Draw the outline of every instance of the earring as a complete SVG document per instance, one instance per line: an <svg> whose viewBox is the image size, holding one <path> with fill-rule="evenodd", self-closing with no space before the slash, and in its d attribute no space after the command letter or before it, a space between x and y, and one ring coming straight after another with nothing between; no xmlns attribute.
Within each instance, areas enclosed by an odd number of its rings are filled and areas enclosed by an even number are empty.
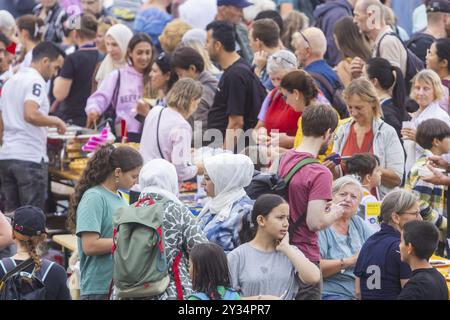
<svg viewBox="0 0 450 320"><path fill-rule="evenodd" d="M115 181L116 185L120 184L119 183L119 178L117 177L116 176Z"/></svg>

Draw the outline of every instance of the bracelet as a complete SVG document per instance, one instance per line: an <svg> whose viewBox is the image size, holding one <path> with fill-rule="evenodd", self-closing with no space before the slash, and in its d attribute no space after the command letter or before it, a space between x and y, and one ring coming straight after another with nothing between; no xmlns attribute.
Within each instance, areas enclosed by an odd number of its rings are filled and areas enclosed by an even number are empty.
<svg viewBox="0 0 450 320"><path fill-rule="evenodd" d="M343 273L345 272L344 263L344 258L340 258L340 265L341 269L340 272Z"/></svg>

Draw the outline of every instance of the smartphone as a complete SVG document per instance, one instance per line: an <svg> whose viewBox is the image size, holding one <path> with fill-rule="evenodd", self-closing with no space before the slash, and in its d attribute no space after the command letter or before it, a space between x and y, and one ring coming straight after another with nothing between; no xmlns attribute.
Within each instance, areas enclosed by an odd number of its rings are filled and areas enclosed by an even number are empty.
<svg viewBox="0 0 450 320"><path fill-rule="evenodd" d="M340 155L336 153L331 155L330 155L324 159L326 160L324 161L332 161L335 165L339 165L340 164L342 159Z"/></svg>

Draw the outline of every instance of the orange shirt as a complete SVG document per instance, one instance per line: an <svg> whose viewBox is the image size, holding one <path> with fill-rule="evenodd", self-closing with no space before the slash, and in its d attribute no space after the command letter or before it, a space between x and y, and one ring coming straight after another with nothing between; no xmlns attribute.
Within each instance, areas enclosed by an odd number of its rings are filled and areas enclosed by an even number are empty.
<svg viewBox="0 0 450 320"><path fill-rule="evenodd" d="M372 130L367 131L365 134L361 147L358 147L356 133L354 130L354 124L350 127L350 132L341 154L341 156L351 156L357 153L363 153L368 152L372 154L373 154L373 140L374 138Z"/></svg>

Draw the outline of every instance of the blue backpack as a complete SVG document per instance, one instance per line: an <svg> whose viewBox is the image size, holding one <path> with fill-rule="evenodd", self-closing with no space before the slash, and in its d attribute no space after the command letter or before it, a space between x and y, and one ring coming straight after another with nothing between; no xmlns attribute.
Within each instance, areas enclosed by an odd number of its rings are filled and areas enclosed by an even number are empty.
<svg viewBox="0 0 450 320"><path fill-rule="evenodd" d="M222 300L236 300L235 298L237 293L236 291L228 289L226 289L225 293ZM209 296L206 294L202 292L198 292L193 294L189 297L194 297L200 300L211 300Z"/></svg>

